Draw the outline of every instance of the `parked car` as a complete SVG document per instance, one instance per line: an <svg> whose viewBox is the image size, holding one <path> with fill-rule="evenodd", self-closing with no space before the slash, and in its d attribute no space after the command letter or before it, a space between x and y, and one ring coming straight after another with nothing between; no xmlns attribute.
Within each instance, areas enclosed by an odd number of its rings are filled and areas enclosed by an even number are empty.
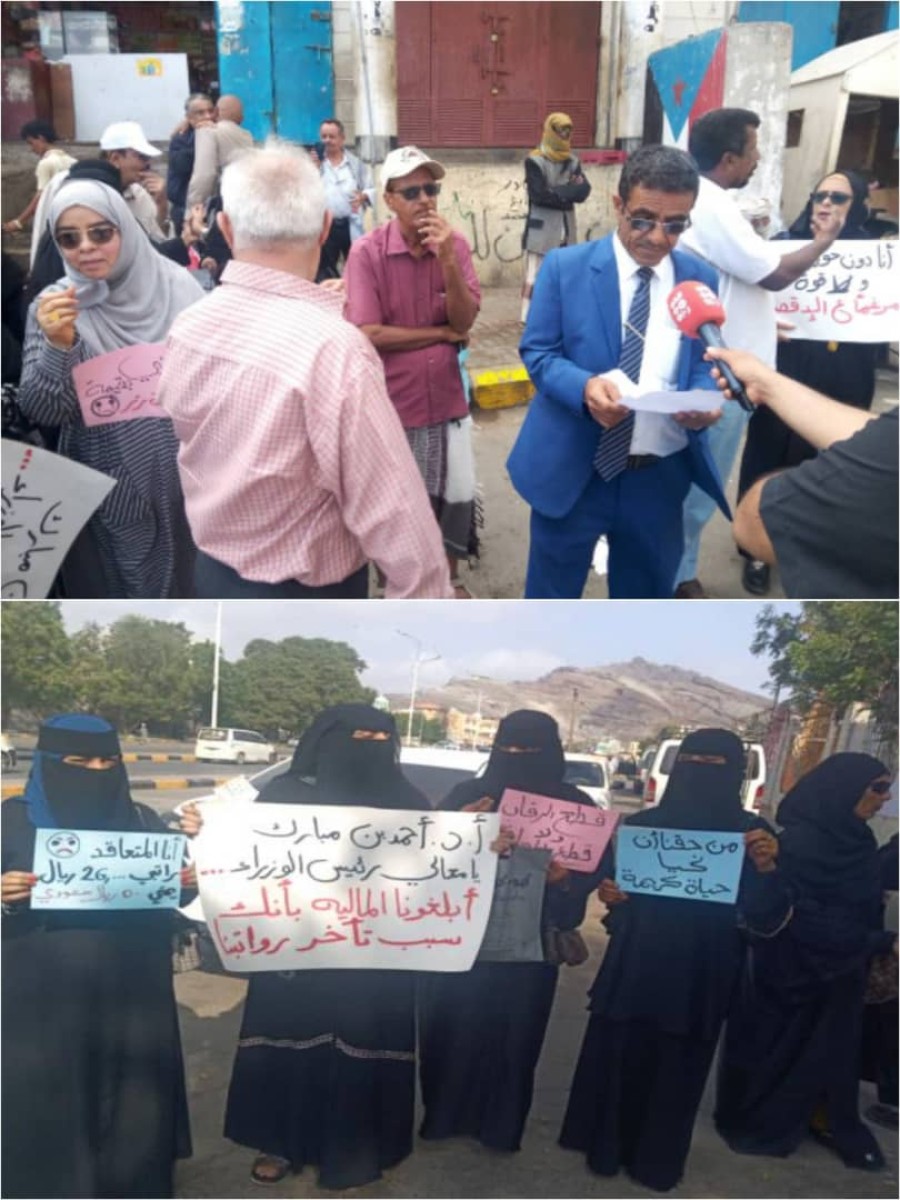
<svg viewBox="0 0 900 1200"><path fill-rule="evenodd" d="M648 774L643 796L644 808L658 805L663 797L682 739L665 739L658 747ZM766 783L766 769L765 752L761 743L745 743L745 776L742 788L742 802L745 809L758 812L762 806Z"/></svg>
<svg viewBox="0 0 900 1200"><path fill-rule="evenodd" d="M610 809L610 783L606 764L604 760L595 755L567 753L565 757L566 765L564 781L585 791L599 808ZM476 778L480 777L487 768L487 760L475 773Z"/></svg>
<svg viewBox="0 0 900 1200"><path fill-rule="evenodd" d="M253 762L274 763L277 756L276 747L260 733L244 729L226 728L203 728L198 731L195 747L195 756L198 762L233 762L240 765Z"/></svg>
<svg viewBox="0 0 900 1200"><path fill-rule="evenodd" d="M650 770L656 755L657 749L655 745L644 750L638 764L638 775L635 784L635 790L638 795L643 795L646 788Z"/></svg>
<svg viewBox="0 0 900 1200"><path fill-rule="evenodd" d="M16 767L17 763L17 752L7 734L0 734L0 751L2 751L2 765L3 769L12 769Z"/></svg>

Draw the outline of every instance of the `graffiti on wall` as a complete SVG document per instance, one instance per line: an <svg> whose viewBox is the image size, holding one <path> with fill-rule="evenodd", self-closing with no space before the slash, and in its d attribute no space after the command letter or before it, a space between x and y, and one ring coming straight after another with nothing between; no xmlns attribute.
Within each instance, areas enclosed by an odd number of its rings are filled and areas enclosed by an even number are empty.
<svg viewBox="0 0 900 1200"><path fill-rule="evenodd" d="M651 103L655 99L663 114L663 143L686 149L690 124L707 112L723 106L727 31L715 30L683 41L652 54L648 61L648 87L652 90Z"/></svg>
<svg viewBox="0 0 900 1200"><path fill-rule="evenodd" d="M510 179L499 188L492 204L468 200L457 191L453 191L450 216L451 221L460 227L467 238L476 261L485 262L492 258L502 264L512 263L523 258L522 238L527 210L527 200L524 181Z"/></svg>

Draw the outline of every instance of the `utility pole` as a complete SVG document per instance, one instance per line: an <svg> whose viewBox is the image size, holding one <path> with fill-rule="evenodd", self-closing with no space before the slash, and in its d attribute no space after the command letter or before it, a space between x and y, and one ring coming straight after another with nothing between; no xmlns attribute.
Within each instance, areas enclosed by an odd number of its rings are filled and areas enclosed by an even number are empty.
<svg viewBox="0 0 900 1200"><path fill-rule="evenodd" d="M577 708L579 693L577 687L573 687L568 735L566 746L566 750L571 750L573 747Z"/></svg>
<svg viewBox="0 0 900 1200"><path fill-rule="evenodd" d="M215 633L214 648L213 683L211 710L211 724L212 728L217 728L218 712L219 686L222 620L222 603L220 599L217 603L217 609Z"/></svg>
<svg viewBox="0 0 900 1200"><path fill-rule="evenodd" d="M395 630L398 634L413 642L416 647L416 653L413 661L411 686L406 739L407 746L412 745L412 731L415 700L418 684L418 675L420 664L435 661L441 658L441 654L433 654L425 657L422 652L423 644L420 639L401 630Z"/></svg>

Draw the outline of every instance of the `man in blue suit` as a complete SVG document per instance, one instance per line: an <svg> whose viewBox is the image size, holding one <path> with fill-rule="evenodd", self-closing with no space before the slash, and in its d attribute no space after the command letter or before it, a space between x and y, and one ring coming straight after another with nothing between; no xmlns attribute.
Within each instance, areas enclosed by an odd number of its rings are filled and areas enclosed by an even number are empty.
<svg viewBox="0 0 900 1200"><path fill-rule="evenodd" d="M679 236L688 226L699 183L697 168L685 153L672 147L650 146L637 150L625 163L614 200L618 230L603 240L550 252L538 276L520 352L537 391L507 464L514 487L533 509L525 598L579 598L582 592L597 539L605 533L609 543L608 581L610 598L671 598L683 547L682 506L690 485L695 482L731 516L702 431L719 418L721 412L635 413L620 403L624 371L635 394L664 390L716 389L700 342L681 336L669 316L666 302L671 289L684 280L698 280L715 289L716 273L699 259L675 249Z"/></svg>

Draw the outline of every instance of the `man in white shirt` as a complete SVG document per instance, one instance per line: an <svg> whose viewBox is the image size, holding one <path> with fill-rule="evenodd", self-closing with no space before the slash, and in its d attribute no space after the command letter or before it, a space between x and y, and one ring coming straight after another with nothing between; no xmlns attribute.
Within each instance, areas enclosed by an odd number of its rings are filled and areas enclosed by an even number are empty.
<svg viewBox="0 0 900 1200"><path fill-rule="evenodd" d="M754 111L727 107L708 112L691 126L688 148L700 171L700 185L690 227L680 244L708 262L719 272L719 294L727 318L722 330L727 346L752 350L767 365L774 366L776 355L776 323L773 293L787 286L810 268L839 234L843 221L822 221L812 241L801 249L782 255L775 243L763 241L739 209L732 191L746 186L759 161L758 133L760 118ZM676 575L676 598L704 598L705 592L696 572L701 534L715 507L708 497L693 486L685 503L684 522L685 550ZM723 419L709 434L709 447L723 483L727 482L749 415L735 403L724 406ZM744 568L745 584L752 566Z"/></svg>
<svg viewBox="0 0 900 1200"><path fill-rule="evenodd" d="M320 124L320 141L324 152L320 164L320 171L326 193L326 202L333 218L328 238L322 248L318 279L339 278L341 263L345 262L352 242L364 233L363 215L366 208L373 206L375 194L371 168L357 157L345 149L345 133L343 123L331 116Z"/></svg>
<svg viewBox="0 0 900 1200"><path fill-rule="evenodd" d="M681 336L668 313L667 298L676 284L693 278L715 289L716 275L706 264L674 247L689 224L698 185L697 169L685 153L672 147L646 146L635 152L624 166L615 198L617 231L606 238L549 252L538 276L519 352L537 389L507 464L513 486L532 508L526 598L579 598L599 535L606 534L609 544L608 582L610 598L671 598L682 549L682 506L692 481L697 483L729 514L707 449L705 429L719 418L719 412L634 412L620 402L623 396L666 390L710 390L714 387L701 342Z"/></svg>
<svg viewBox="0 0 900 1200"><path fill-rule="evenodd" d="M162 153L147 140L140 123L124 121L111 124L103 132L100 139L101 156L111 162L119 171L124 190L122 194L132 213L154 242L162 242L168 235L168 202L164 178L151 170L151 160Z"/></svg>

